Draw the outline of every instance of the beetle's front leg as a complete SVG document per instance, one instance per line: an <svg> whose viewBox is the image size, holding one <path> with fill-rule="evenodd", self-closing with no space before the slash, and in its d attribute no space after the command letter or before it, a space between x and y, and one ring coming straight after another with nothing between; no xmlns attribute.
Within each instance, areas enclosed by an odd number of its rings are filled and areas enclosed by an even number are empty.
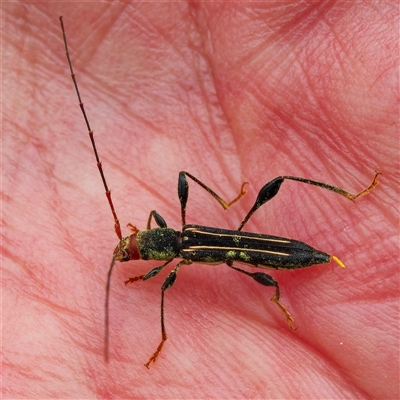
<svg viewBox="0 0 400 400"><path fill-rule="evenodd" d="M160 272L161 272L164 267L169 264L172 260L169 260L162 265L154 268L147 272L147 274L138 276L136 277L129 278L124 281L125 285L135 282L139 280L144 280L144 281L154 277Z"/></svg>
<svg viewBox="0 0 400 400"><path fill-rule="evenodd" d="M166 290L173 286L175 282L177 277L177 273L181 265L185 264L187 265L192 263L186 260L181 260L176 266L170 273L167 277L162 286L161 291L161 326L162 338L156 350L149 359L145 365L148 369L150 364L155 362L162 349L164 344L167 339L166 328L165 330L164 311L164 295Z"/></svg>

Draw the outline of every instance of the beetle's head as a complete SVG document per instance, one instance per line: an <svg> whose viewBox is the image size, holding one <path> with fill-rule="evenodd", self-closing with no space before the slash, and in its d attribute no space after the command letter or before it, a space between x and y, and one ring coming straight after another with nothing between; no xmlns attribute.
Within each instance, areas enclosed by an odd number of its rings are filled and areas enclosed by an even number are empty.
<svg viewBox="0 0 400 400"><path fill-rule="evenodd" d="M126 261L140 259L140 255L137 248L137 231L129 236L121 239L119 243L115 249L113 253L114 260L124 262L122 261Z"/></svg>

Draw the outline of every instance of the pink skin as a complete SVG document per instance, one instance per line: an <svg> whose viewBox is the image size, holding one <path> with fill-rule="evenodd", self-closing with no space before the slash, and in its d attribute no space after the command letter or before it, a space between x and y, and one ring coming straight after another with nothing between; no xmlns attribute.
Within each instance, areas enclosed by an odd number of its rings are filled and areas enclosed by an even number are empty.
<svg viewBox="0 0 400 400"><path fill-rule="evenodd" d="M28 4L3 4L3 272L3 398L51 398L398 398L398 95L398 7L396 3L326 3L216 4ZM275 292L224 266L183 265L173 288L166 292L166 322L169 338L156 363L148 370L143 366L159 343L160 288L168 270L151 280L124 287L123 279L142 274L161 263L141 261L117 264L112 279L110 314L110 364L103 361L103 331L105 279L112 252L118 241L68 71L57 16L63 15L78 81L95 135L124 235L129 234L128 221L144 230L149 212L155 208L172 228L181 229L176 187L179 170L188 170L227 200L236 196L243 181L250 181L248 195L227 212L191 181L187 222L235 229L253 202L261 185L279 175L295 175L320 180L357 192L369 184L376 168L382 173L380 186L354 204L335 194L295 182L285 182L276 198L255 213L246 230L297 238L340 258L348 268L342 271L335 262L293 272L271 271L282 287L282 302L293 314L298 331L291 333L279 309L269 300Z"/></svg>

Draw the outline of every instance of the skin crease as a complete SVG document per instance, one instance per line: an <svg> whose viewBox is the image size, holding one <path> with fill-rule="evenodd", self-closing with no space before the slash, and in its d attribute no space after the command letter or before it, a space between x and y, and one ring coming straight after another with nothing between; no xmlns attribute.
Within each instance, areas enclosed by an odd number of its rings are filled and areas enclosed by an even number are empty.
<svg viewBox="0 0 400 400"><path fill-rule="evenodd" d="M3 4L3 199L3 268L2 281L3 319L3 398L398 398L398 171L398 4L336 3L287 4L123 4ZM291 333L277 307L269 301L274 292L224 266L182 266L174 287L166 292L166 321L169 338L157 362L148 371L143 365L158 345L160 288L167 271L152 280L124 287L123 279L144 273L161 263L140 261L116 265L112 281L110 312L110 364L103 363L104 282L116 240L109 211L67 67L57 16L64 15L72 60L124 234L128 221L144 230L149 212L155 208L174 229L181 229L176 187L179 170L188 170L227 200L235 197L242 181L250 181L247 196L227 212L191 181L187 222L235 229L252 204L261 186L278 175L296 175L327 182L357 193L370 183L375 169L383 172L377 189L353 203L335 194L295 182L284 182L279 195L255 214L245 230L297 238L340 258L348 266L344 271L334 263L291 272L271 271L282 287L282 301L293 314L298 331Z"/></svg>

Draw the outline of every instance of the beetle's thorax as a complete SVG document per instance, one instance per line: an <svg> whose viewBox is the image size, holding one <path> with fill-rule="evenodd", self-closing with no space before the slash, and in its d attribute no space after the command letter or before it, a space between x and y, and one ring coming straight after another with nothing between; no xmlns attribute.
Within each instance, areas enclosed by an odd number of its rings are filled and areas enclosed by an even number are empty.
<svg viewBox="0 0 400 400"><path fill-rule="evenodd" d="M151 229L135 232L121 240L115 249L113 254L115 261L125 261L141 259L148 260L164 260L166 261L175 258L179 253L179 249L181 245L180 232L169 228L155 228Z"/></svg>

